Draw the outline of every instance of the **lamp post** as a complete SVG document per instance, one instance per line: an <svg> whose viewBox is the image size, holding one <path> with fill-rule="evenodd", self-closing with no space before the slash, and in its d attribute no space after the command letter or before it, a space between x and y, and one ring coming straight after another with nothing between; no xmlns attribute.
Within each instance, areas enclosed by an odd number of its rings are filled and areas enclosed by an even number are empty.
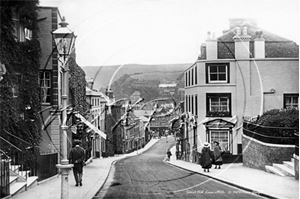
<svg viewBox="0 0 300 199"><path fill-rule="evenodd" d="M61 23L58 24L62 26L52 32L51 32L56 46L58 51L58 57L59 59L63 58L62 63L63 63L61 68L63 73L62 78L62 111L63 109L62 116L62 121L61 125L62 135L62 154L63 156L61 160L60 164L56 164L57 168L61 169L61 199L68 199L69 195L69 190L68 185L69 187L68 179L69 171L74 165L69 163L67 156L68 152L67 151L67 131L68 127L66 123L67 119L67 115L68 97L69 82L68 79L69 74L68 61L74 47L76 37L71 30L67 28L68 23L66 22L64 16Z"/></svg>

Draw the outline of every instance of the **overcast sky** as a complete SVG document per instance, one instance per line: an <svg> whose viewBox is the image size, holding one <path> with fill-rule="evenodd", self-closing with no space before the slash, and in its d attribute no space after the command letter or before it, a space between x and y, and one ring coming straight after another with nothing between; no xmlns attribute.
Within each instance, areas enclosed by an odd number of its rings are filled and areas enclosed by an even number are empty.
<svg viewBox="0 0 300 199"><path fill-rule="evenodd" d="M192 63L196 61L201 43L205 43L207 32L210 31L215 32L217 37L221 36L223 30L229 29L229 18L255 18L259 27L273 33L296 42L299 44L299 0L40 0L40 6L49 6L58 7L61 15L66 17L70 29L74 31L77 36L76 44L77 62L80 66L97 66L119 64L137 63L142 64L162 64L185 63Z"/></svg>

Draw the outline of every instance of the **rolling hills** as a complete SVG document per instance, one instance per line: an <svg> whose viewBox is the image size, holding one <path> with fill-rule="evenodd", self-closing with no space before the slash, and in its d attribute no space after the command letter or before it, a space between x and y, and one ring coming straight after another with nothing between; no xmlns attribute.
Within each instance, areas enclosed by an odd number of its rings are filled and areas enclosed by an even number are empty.
<svg viewBox="0 0 300 199"><path fill-rule="evenodd" d="M94 78L94 89L106 88L121 77L127 74L132 78L141 80L146 81L159 81L164 78L165 78L171 81L176 81L177 78L183 73L184 69L191 65L193 65L189 63L184 64L172 64L152 65L130 64L125 65L97 66L92 66L82 67L86 74L86 77Z"/></svg>

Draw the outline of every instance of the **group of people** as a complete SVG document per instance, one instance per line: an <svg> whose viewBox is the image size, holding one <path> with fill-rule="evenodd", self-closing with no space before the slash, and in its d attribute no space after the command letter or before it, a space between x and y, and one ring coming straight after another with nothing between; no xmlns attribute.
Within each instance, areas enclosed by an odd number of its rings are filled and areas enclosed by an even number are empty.
<svg viewBox="0 0 300 199"><path fill-rule="evenodd" d="M209 172L209 169L213 166L211 165L215 165L215 169L220 169L222 164L223 164L223 160L222 158L223 152L220 146L218 141L214 141L213 144L214 144L213 151L211 151L210 146L211 145L207 142L204 143L203 146L201 153L200 164L204 170L204 172Z"/></svg>
<svg viewBox="0 0 300 199"><path fill-rule="evenodd" d="M207 142L204 143L203 146L201 153L200 163L205 172L209 172L209 170L212 166L213 163L215 165L215 169L220 169L223 162L222 157L223 152L217 141L213 141L214 145L213 151L211 151L210 146L211 145ZM81 141L75 140L75 145L71 150L69 156L69 163L74 165L73 169L73 173L75 178L76 184L75 186L82 186L83 165L84 166L85 164L85 151L80 145ZM164 161L170 161L170 157L173 156L169 148L166 153L166 160Z"/></svg>

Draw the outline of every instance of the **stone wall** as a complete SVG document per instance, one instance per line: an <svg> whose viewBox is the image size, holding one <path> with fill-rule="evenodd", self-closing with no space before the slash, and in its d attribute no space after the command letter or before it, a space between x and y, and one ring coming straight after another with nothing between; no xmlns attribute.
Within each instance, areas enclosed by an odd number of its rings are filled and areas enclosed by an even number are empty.
<svg viewBox="0 0 300 199"><path fill-rule="evenodd" d="M265 165L270 165L270 166L274 163L278 163L282 164L284 160L285 161L291 161L291 157L292 158L295 151L295 147L293 146L287 146L271 144L266 144L255 140L243 135L242 139L243 155L243 165L248 167L253 168L264 170L265 170Z"/></svg>
<svg viewBox="0 0 300 199"><path fill-rule="evenodd" d="M295 175L295 179L299 180L299 156L295 155L294 156L294 161Z"/></svg>

